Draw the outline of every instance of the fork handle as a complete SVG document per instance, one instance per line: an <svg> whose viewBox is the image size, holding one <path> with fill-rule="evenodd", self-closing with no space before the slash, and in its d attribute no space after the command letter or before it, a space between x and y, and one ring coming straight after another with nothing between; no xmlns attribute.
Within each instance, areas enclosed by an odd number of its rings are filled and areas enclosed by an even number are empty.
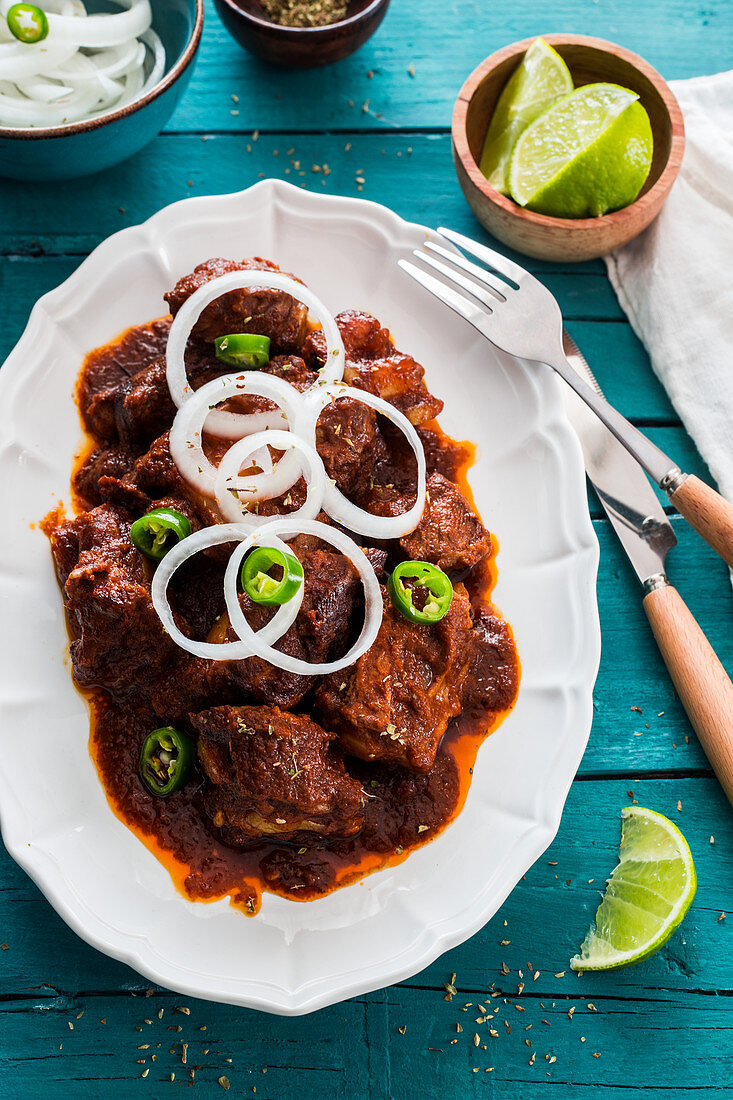
<svg viewBox="0 0 733 1100"><path fill-rule="evenodd" d="M684 475L672 460L589 385L576 371L563 351L560 355L546 359L547 363L560 374L622 444L636 459L657 484L667 492L670 500L690 524L733 570L733 506L709 486L693 475Z"/></svg>
<svg viewBox="0 0 733 1100"><path fill-rule="evenodd" d="M729 801L733 806L733 684L696 620L674 587L664 581L644 597L643 604L658 645L678 694L703 749Z"/></svg>
<svg viewBox="0 0 733 1100"><path fill-rule="evenodd" d="M729 566L733 570L733 506L713 489L694 475L688 475L680 482L678 478L668 492L670 501L690 524Z"/></svg>

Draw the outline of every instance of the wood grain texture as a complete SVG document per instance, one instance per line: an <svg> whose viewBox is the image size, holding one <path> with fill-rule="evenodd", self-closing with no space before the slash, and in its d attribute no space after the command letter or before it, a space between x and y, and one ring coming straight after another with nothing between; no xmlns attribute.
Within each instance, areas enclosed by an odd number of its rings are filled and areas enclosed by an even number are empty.
<svg viewBox="0 0 733 1100"><path fill-rule="evenodd" d="M658 645L682 703L707 757L726 795L733 806L733 684L701 629L675 588L669 585L650 592L644 599L644 607Z"/></svg>
<svg viewBox="0 0 733 1100"><path fill-rule="evenodd" d="M688 477L676 491L670 495L670 500L677 509L733 570L733 505L697 477L693 475Z"/></svg>
<svg viewBox="0 0 733 1100"><path fill-rule="evenodd" d="M449 129L452 105L467 75L488 55L505 44L547 32L580 32L617 42L641 55L669 80L728 69L733 51L733 33L727 0L712 0L691 9L687 0L642 0L638 3L603 0L590 5L586 0L553 0L551 7L536 0L517 0L512 4L494 4L481 0L455 0L450 6L442 0L393 0L382 25L361 51L334 67L306 72L286 72L261 63L234 45L216 15L211 0L206 0L205 34L191 86L167 127L169 132L230 133L253 131L323 131Z"/></svg>
<svg viewBox="0 0 733 1100"><path fill-rule="evenodd" d="M144 1087L155 1097L166 1095L171 1071L182 1088L191 1066L197 1066L195 1085L218 1096L217 1077L227 1075L234 1096L320 1098L324 1090L336 1097L439 1098L490 1095L509 1100L561 1086L561 1096L586 1095L592 1085L603 1086L605 1096L673 1095L680 1069L669 1056L670 1045L685 1049L685 1086L699 1091L733 1085L733 988L724 945L730 932L719 913L733 910L733 885L729 874L733 821L714 779L643 779L574 783L557 839L483 931L407 983L300 1019L279 1019L154 990L149 998L145 981L124 966L101 957L66 929L24 874L5 857L0 876L0 927L13 918L14 932L0 958L4 997L0 1005L0 1067L4 1096L24 1099L33 1090L51 1098L138 1097ZM684 924L657 956L634 967L608 974L573 974L567 965L596 909L603 883L616 861L620 834L619 808L630 801L629 789L638 802L664 812L681 826L690 844L698 871L698 891ZM494 1021L477 1024L480 1003L500 1011ZM443 986L455 971L459 994L447 1002ZM715 844L710 843L710 819L716 819ZM186 1068L181 1064L182 1042L188 1043ZM145 1067L150 1069L147 1085L139 1077Z"/></svg>
<svg viewBox="0 0 733 1100"><path fill-rule="evenodd" d="M120 1100L174 1096L225 1097L221 1077L230 1084L229 1096L266 1100L291 1096L304 1100L419 1097L423 1100L496 1098L500 1100L559 1095L568 1100L588 1096L594 1088L606 1100L648 1100L649 1096L731 1097L733 1018L729 998L683 994L671 1001L612 996L586 1001L583 993L570 999L527 998L524 1013L500 1001L497 1017L478 1025L475 1020L484 1016L476 1006L462 1012L458 1003L477 1003L475 994L466 993L445 1004L441 992L398 986L304 1018L287 1020L186 1000L191 1016L174 1012L181 999L167 994L150 998L123 996L61 998L45 1006L2 1013L7 1054L1 1061L4 1100L24 1100L35 1093L51 1100L95 1100L104 1095ZM684 1088L679 1088L680 1066L669 1050L684 1051ZM706 1035L715 1036L715 1048L700 1041Z"/></svg>

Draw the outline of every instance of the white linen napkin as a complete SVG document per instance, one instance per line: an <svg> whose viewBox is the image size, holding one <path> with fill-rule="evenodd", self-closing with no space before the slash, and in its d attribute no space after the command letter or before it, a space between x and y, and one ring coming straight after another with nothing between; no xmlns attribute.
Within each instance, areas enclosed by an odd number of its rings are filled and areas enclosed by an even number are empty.
<svg viewBox="0 0 733 1100"><path fill-rule="evenodd" d="M680 174L657 220L634 241L606 258L609 277L631 325L647 349L654 368L681 419L707 463L723 494L733 502L733 70L715 75L670 83L682 110L686 132L686 147Z"/></svg>

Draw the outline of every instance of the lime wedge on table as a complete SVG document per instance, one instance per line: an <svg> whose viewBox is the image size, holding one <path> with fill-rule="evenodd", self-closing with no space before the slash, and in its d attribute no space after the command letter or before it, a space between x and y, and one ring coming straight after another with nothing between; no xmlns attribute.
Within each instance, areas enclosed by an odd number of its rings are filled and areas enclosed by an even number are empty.
<svg viewBox="0 0 733 1100"><path fill-rule="evenodd" d="M634 201L646 179L651 165L653 140L649 118L636 93L613 84L599 83L584 86L557 101L524 130L514 146L509 171L510 193L516 202L542 214L572 218L596 216L623 207Z"/></svg>
<svg viewBox="0 0 733 1100"><path fill-rule="evenodd" d="M518 137L528 125L561 96L573 90L573 84L569 70L560 55L542 39L538 38L528 48L521 63L512 75L502 91L488 128L480 163L480 169L491 185L503 193L508 194L507 174L512 150Z"/></svg>
<svg viewBox="0 0 733 1100"><path fill-rule="evenodd" d="M571 968L579 971L607 970L637 962L653 954L664 944L681 922L696 892L696 874L690 849L679 829L662 814L637 806L622 809L622 834L618 863L609 880L606 891L578 955L569 960Z"/></svg>

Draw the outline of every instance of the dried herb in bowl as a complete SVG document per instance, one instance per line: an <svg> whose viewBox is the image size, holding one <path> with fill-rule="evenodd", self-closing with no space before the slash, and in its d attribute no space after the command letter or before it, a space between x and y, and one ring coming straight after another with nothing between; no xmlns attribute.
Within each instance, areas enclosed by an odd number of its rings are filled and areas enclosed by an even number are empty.
<svg viewBox="0 0 733 1100"><path fill-rule="evenodd" d="M291 27L315 27L328 25L344 18L348 8L348 0L262 0L262 5L268 17L274 22Z"/></svg>

